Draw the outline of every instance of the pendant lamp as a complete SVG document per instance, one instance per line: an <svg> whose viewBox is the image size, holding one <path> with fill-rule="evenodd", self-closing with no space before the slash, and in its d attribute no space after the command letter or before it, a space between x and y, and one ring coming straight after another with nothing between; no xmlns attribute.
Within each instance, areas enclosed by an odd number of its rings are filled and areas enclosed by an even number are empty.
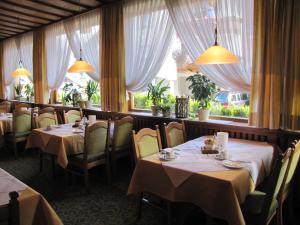
<svg viewBox="0 0 300 225"><path fill-rule="evenodd" d="M79 60L76 60L75 62L68 70L69 73L88 73L95 72L95 70L92 65L87 62L86 61L82 59L82 55L81 40L81 19L79 15L79 22L80 22L79 26L80 50L80 56Z"/></svg>
<svg viewBox="0 0 300 225"><path fill-rule="evenodd" d="M234 64L239 63L239 61L238 57L225 48L218 44L218 39L217 41L218 36L217 23L217 0L215 2L215 17L216 21L215 34L215 41L214 45L203 52L201 56L196 59L195 64Z"/></svg>
<svg viewBox="0 0 300 225"><path fill-rule="evenodd" d="M19 67L15 70L12 72L11 76L15 77L24 76L31 76L30 70L29 72L26 68L23 67L22 62L20 59L19 63Z"/></svg>

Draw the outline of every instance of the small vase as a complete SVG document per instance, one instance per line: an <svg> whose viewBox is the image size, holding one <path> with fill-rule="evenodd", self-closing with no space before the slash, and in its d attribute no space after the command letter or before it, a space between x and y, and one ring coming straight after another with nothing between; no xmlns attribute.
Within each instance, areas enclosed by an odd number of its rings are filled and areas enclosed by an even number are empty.
<svg viewBox="0 0 300 225"><path fill-rule="evenodd" d="M203 121L204 122L208 120L209 118L209 116L210 110L206 109L199 109L198 114L199 121Z"/></svg>
<svg viewBox="0 0 300 225"><path fill-rule="evenodd" d="M171 113L170 111L162 111L163 118L164 117L170 117Z"/></svg>
<svg viewBox="0 0 300 225"><path fill-rule="evenodd" d="M88 100L87 102L86 100L86 108L92 108L92 101Z"/></svg>
<svg viewBox="0 0 300 225"><path fill-rule="evenodd" d="M153 116L157 116L158 114L158 107L154 105L151 106L152 114Z"/></svg>

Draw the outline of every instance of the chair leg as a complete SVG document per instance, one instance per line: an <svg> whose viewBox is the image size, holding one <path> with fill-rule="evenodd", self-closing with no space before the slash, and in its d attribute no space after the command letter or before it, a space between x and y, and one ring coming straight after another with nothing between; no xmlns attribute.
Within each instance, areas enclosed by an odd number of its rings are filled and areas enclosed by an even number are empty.
<svg viewBox="0 0 300 225"><path fill-rule="evenodd" d="M137 219L138 221L141 217L142 209L143 197L144 195L142 191L140 194L140 195L138 207L138 208L137 212L138 210L137 215Z"/></svg>
<svg viewBox="0 0 300 225"><path fill-rule="evenodd" d="M283 225L283 217L282 213L283 209L283 202L280 198L279 203L279 205L276 212L276 225Z"/></svg>
<svg viewBox="0 0 300 225"><path fill-rule="evenodd" d="M42 150L39 149L39 162L40 160L39 171L42 172L43 170L43 154Z"/></svg>
<svg viewBox="0 0 300 225"><path fill-rule="evenodd" d="M172 224L172 219L171 206L171 202L169 201L167 201L167 224L170 225Z"/></svg>
<svg viewBox="0 0 300 225"><path fill-rule="evenodd" d="M56 175L55 166L55 155L51 155L52 171L53 177L57 176Z"/></svg>
<svg viewBox="0 0 300 225"><path fill-rule="evenodd" d="M89 177L89 173L88 169L85 169L84 172L84 178L86 190L89 195L90 192Z"/></svg>

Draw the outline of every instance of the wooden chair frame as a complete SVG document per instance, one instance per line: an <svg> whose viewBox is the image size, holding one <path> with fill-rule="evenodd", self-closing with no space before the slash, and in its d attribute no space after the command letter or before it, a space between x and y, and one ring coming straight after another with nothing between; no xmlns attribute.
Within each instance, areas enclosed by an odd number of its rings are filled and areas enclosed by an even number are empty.
<svg viewBox="0 0 300 225"><path fill-rule="evenodd" d="M86 125L85 130L84 146L83 157L83 163L75 161L70 160L68 166L66 170L69 172L74 173L77 175L84 176L84 177L85 184L88 194L90 190L89 179L89 169L93 168L97 166L105 164L106 166L106 170L108 183L112 182L111 181L111 176L109 158L108 149L109 137L110 121L106 122L107 121L99 121L97 122L96 122L91 125ZM107 134L106 145L104 155L104 157L100 159L90 162L88 162L88 143L90 132L99 128L106 128L107 130ZM77 167L81 169L82 169L84 173L83 174L76 172L70 168L73 166Z"/></svg>
<svg viewBox="0 0 300 225"><path fill-rule="evenodd" d="M131 152L132 147L132 143L129 143L129 145L127 146L122 146L122 149L116 150L116 142L117 132L118 128L124 124L128 123L132 123L133 127L134 125L134 118L130 116L127 116L115 121L114 122L114 130L111 142L111 154L112 170L114 175L116 175L117 171L117 167L116 162L119 158L124 157L128 155L130 155L131 161L132 159L132 165L134 162L134 156L132 150ZM132 138L130 136L130 142L132 141Z"/></svg>
<svg viewBox="0 0 300 225"><path fill-rule="evenodd" d="M41 108L38 112L38 116L39 115L46 113L53 114L56 112L56 109L52 107L46 107L42 109Z"/></svg>
<svg viewBox="0 0 300 225"><path fill-rule="evenodd" d="M81 109L79 110L70 110L66 112L67 111L63 110L64 123L66 124L69 123L68 120L68 116L74 114L76 114L77 115L79 111L81 120L83 116L82 110Z"/></svg>
<svg viewBox="0 0 300 225"><path fill-rule="evenodd" d="M31 107L31 105L26 103L17 103L19 104L15 104L15 108L14 109L15 111L19 111L21 108L25 108L30 109Z"/></svg>
<svg viewBox="0 0 300 225"><path fill-rule="evenodd" d="M166 123L163 124L164 132L164 134L166 145L168 148L173 147L171 146L171 142L170 138L171 139L169 134L172 129L175 129L182 130L183 134L183 138L184 142L186 142L186 138L185 125L183 120L182 123L175 122L171 122L167 125Z"/></svg>
<svg viewBox="0 0 300 225"><path fill-rule="evenodd" d="M159 151L162 149L161 138L160 134L159 127L157 124L155 127L155 130L149 128L145 128L141 129L137 134L134 130L132 131L133 135L132 134L134 149L135 161L137 162L140 158L140 152L138 144L139 140L145 136L149 136L157 138L158 143Z"/></svg>
<svg viewBox="0 0 300 225"><path fill-rule="evenodd" d="M19 203L18 198L19 194L15 191L14 192L10 192L9 195L10 199L8 204L0 206L0 223L4 222L8 222L8 225L18 225L20 224L20 220Z"/></svg>
<svg viewBox="0 0 300 225"><path fill-rule="evenodd" d="M41 120L47 118L52 119L54 118L55 120L55 124L58 124L58 121L57 116L55 111L53 114L47 113L40 114L39 116L35 117L35 127L40 128L39 123Z"/></svg>
<svg viewBox="0 0 300 225"><path fill-rule="evenodd" d="M0 103L0 106L2 109L5 108L6 113L10 113L11 111L11 102L7 101L4 101Z"/></svg>

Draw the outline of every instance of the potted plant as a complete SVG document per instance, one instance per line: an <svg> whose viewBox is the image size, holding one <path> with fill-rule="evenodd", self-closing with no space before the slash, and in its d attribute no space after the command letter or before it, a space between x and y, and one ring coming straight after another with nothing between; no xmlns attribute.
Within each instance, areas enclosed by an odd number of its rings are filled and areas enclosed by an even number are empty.
<svg viewBox="0 0 300 225"><path fill-rule="evenodd" d="M148 94L146 98L151 100L153 105L151 107L153 117L158 115L159 108L159 104L161 103L162 98L166 92L169 88L169 86L163 85L163 82L166 80L164 79L163 79L155 85L154 86L151 82L147 87Z"/></svg>
<svg viewBox="0 0 300 225"><path fill-rule="evenodd" d="M33 102L34 92L33 86L29 84L26 84L25 87L25 94L27 98L27 101L32 102Z"/></svg>
<svg viewBox="0 0 300 225"><path fill-rule="evenodd" d="M63 88L63 105L67 105L68 103L72 101L72 93L73 83L65 83L64 87Z"/></svg>
<svg viewBox="0 0 300 225"><path fill-rule="evenodd" d="M20 84L18 84L14 87L16 94L16 100L20 101L22 96L22 93L23 85L19 83Z"/></svg>
<svg viewBox="0 0 300 225"><path fill-rule="evenodd" d="M91 80L90 79L87 83L87 84L85 91L86 95L87 93L88 101L86 103L86 107L89 108L93 107L92 106L92 102L91 99L96 92L97 92L98 84L95 82Z"/></svg>
<svg viewBox="0 0 300 225"><path fill-rule="evenodd" d="M159 107L162 113L162 116L165 117L170 117L171 113L171 105L169 104L161 104L163 105L159 105L161 106Z"/></svg>
<svg viewBox="0 0 300 225"><path fill-rule="evenodd" d="M197 73L193 75L188 77L186 80L190 82L189 89L191 90L195 100L199 102L200 107L198 112L198 116L200 121L204 121L208 120L210 111L209 110L209 104L215 94L217 93L218 89L215 83L211 82L206 76L197 72Z"/></svg>

